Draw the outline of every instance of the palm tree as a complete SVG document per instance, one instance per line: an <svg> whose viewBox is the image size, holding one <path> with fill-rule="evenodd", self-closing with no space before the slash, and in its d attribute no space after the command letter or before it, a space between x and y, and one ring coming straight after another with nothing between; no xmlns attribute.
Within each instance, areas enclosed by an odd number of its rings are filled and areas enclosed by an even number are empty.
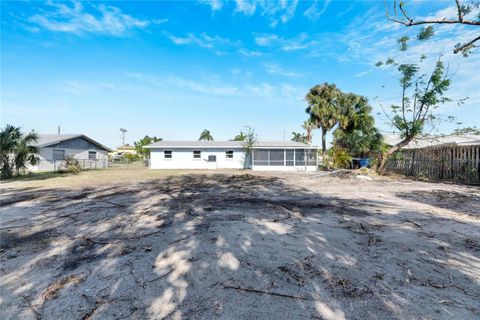
<svg viewBox="0 0 480 320"><path fill-rule="evenodd" d="M242 131L234 137L232 141L244 141L246 138L246 136Z"/></svg>
<svg viewBox="0 0 480 320"><path fill-rule="evenodd" d="M291 141L303 143L306 143L307 138L304 134L296 132L292 132L292 136Z"/></svg>
<svg viewBox="0 0 480 320"><path fill-rule="evenodd" d="M312 130L316 128L315 122L311 119L309 119L303 122L302 127L306 132L305 137L305 142L308 144L310 144L312 140Z"/></svg>
<svg viewBox="0 0 480 320"><path fill-rule="evenodd" d="M32 146L32 143L38 142L38 136L35 132L30 132L24 136L18 141L15 153L14 162L17 175L21 173L19 171L27 169L26 165L28 164L35 165L38 161L38 157L35 155L38 153L38 149L36 146Z"/></svg>
<svg viewBox="0 0 480 320"><path fill-rule="evenodd" d="M29 163L33 165L38 161L35 155L38 151L38 149L30 145L38 140L37 134L32 132L24 136L21 132L19 127L15 127L11 125L6 125L0 132L0 178L5 179L12 178L14 169L18 175L21 170L25 169L27 164Z"/></svg>
<svg viewBox="0 0 480 320"><path fill-rule="evenodd" d="M366 156L370 150L379 151L382 143L382 136L375 127L374 117L371 114L372 108L369 104L367 98L351 93L346 94L342 94L338 100L339 114L339 125L334 134L334 146L338 148L348 150L353 156Z"/></svg>
<svg viewBox="0 0 480 320"><path fill-rule="evenodd" d="M199 141L212 141L214 140L209 130L205 129L206 130L203 130L199 138Z"/></svg>
<svg viewBox="0 0 480 320"><path fill-rule="evenodd" d="M322 133L322 154L324 157L326 150L326 134L338 123L339 111L337 105L337 101L342 92L333 84L325 83L321 85L317 85L310 89L305 98L308 102L308 106L306 112L310 114L310 120L314 123L316 128L320 128Z"/></svg>

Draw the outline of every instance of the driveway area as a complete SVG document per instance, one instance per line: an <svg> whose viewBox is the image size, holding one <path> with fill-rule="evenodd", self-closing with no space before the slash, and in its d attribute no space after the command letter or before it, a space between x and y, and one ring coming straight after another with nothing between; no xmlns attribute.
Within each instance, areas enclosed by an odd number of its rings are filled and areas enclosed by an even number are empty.
<svg viewBox="0 0 480 320"><path fill-rule="evenodd" d="M339 175L316 173L261 173L245 171L208 172L202 171L153 171L138 168L86 172L76 175L2 183L1 232L1 312L4 319L353 319L480 319L480 192L478 187L346 174Z"/></svg>

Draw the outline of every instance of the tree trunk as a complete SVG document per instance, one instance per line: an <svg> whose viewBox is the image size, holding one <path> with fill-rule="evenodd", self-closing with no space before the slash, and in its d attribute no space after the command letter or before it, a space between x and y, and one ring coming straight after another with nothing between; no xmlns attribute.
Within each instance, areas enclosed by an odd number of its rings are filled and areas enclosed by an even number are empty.
<svg viewBox="0 0 480 320"><path fill-rule="evenodd" d="M326 136L327 130L326 130L322 128L322 159L323 165L327 167L327 169L329 165L328 162L325 157L326 151Z"/></svg>
<svg viewBox="0 0 480 320"><path fill-rule="evenodd" d="M392 155L396 152L401 149L414 139L412 138L414 137L410 137L406 138L396 145L387 150L382 156L381 163L380 161L380 165L377 170L381 173L385 173L385 169L387 162L391 155Z"/></svg>
<svg viewBox="0 0 480 320"><path fill-rule="evenodd" d="M326 138L327 130L326 130L322 128L322 156L325 156L326 150Z"/></svg>

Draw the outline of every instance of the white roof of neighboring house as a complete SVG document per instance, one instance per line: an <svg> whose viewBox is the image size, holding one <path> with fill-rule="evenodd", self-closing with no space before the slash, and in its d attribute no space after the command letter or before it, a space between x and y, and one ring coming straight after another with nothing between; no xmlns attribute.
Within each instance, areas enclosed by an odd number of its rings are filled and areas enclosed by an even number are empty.
<svg viewBox="0 0 480 320"><path fill-rule="evenodd" d="M480 135L464 134L466 135L446 135L430 136L420 137L411 141L407 146L403 147L407 149L423 148L435 146L446 145L480 145ZM395 145L403 140L397 135L384 135L384 140L386 144L391 145Z"/></svg>
<svg viewBox="0 0 480 320"><path fill-rule="evenodd" d="M244 141L159 141L146 146L143 148L244 148ZM291 141L270 141L266 142L264 141L260 141L255 143L254 148L280 148L284 149L287 148L303 148L307 149L311 148L315 148L303 143Z"/></svg>
<svg viewBox="0 0 480 320"><path fill-rule="evenodd" d="M82 134L37 134L38 136L38 141L32 145L39 147L46 147L65 141L77 138L82 138L108 151L112 151L111 149L86 136Z"/></svg>

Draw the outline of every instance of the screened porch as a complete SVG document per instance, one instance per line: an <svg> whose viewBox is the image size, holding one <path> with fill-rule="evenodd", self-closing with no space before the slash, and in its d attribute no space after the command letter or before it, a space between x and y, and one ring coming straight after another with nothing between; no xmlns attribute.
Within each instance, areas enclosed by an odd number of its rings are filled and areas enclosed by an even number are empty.
<svg viewBox="0 0 480 320"><path fill-rule="evenodd" d="M268 149L254 149L252 154L253 166L286 167L305 167L307 166L312 167L317 167L317 149Z"/></svg>

